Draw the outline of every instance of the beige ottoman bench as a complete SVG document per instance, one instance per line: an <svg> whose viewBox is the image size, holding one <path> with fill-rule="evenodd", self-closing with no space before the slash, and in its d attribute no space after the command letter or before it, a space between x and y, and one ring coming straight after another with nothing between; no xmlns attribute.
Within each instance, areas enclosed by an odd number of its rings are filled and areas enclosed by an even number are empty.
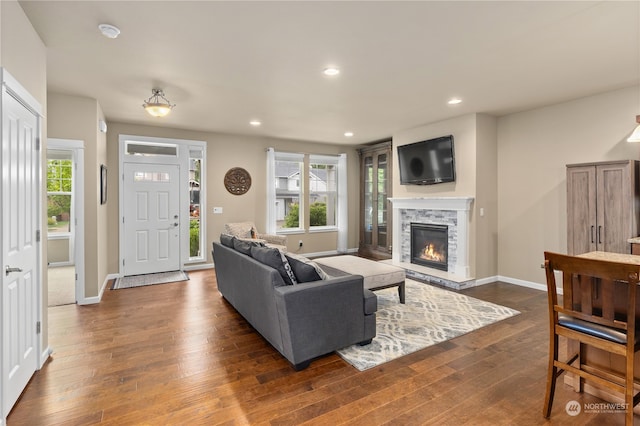
<svg viewBox="0 0 640 426"><path fill-rule="evenodd" d="M343 255L314 259L314 261L324 269L331 276L332 269L349 274L360 275L364 276L364 288L373 291L397 286L399 295L400 303L405 304L405 273L404 269L383 263L351 255Z"/></svg>

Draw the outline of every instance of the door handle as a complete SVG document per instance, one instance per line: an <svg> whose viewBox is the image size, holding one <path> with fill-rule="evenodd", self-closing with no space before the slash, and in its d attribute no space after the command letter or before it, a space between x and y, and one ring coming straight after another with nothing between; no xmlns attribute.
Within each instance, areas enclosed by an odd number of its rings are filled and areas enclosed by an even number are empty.
<svg viewBox="0 0 640 426"><path fill-rule="evenodd" d="M173 225L174 227L178 227L179 225L178 221L177 223L176 221Z"/></svg>
<svg viewBox="0 0 640 426"><path fill-rule="evenodd" d="M22 272L22 269L18 267L11 267L8 265L6 265L5 268L5 274L8 276L10 273L15 272Z"/></svg>
<svg viewBox="0 0 640 426"><path fill-rule="evenodd" d="M602 238L601 236L602 226L598 226L598 244L602 244Z"/></svg>

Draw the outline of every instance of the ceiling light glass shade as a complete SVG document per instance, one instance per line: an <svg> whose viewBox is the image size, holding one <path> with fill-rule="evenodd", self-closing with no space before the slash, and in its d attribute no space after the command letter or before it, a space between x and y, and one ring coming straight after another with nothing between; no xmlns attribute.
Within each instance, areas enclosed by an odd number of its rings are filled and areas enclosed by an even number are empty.
<svg viewBox="0 0 640 426"><path fill-rule="evenodd" d="M149 99L144 102L143 106L148 113L152 116L157 117L164 117L170 113L175 104L172 105L169 101L164 95L163 91L159 89L152 89L152 95Z"/></svg>
<svg viewBox="0 0 640 426"><path fill-rule="evenodd" d="M640 125L638 125L635 129L634 131L627 140L627 142L640 142Z"/></svg>
<svg viewBox="0 0 640 426"><path fill-rule="evenodd" d="M636 121L638 125L633 132L629 137L626 142L640 142L640 115L636 115Z"/></svg>

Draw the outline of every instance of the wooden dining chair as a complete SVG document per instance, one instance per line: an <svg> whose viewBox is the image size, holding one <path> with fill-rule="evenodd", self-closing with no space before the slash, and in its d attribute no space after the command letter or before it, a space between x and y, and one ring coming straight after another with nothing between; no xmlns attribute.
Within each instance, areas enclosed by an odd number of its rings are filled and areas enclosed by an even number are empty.
<svg viewBox="0 0 640 426"><path fill-rule="evenodd" d="M550 417L555 389L556 379L565 371L578 376L577 390L581 392L584 380L607 387L622 394L626 405L625 425L633 425L633 408L638 402L640 393L634 396L634 355L639 347L636 331L636 291L640 273L640 265L591 259L544 252L550 324L550 345L547 383L543 412L545 419ZM585 365L583 356L585 344L624 357L626 368L624 374L615 374L611 371L599 370L592 365ZM565 362L558 359L558 341L559 335L578 342L576 353L570 354ZM562 273L563 304L559 304L554 270Z"/></svg>

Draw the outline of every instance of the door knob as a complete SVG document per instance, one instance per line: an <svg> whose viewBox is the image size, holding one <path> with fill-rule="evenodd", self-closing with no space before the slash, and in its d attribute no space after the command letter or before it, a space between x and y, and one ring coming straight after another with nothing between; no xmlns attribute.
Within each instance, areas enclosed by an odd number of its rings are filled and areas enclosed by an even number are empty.
<svg viewBox="0 0 640 426"><path fill-rule="evenodd" d="M5 268L5 274L8 275L13 272L22 272L22 269L18 267L11 267L8 265L6 265Z"/></svg>
<svg viewBox="0 0 640 426"><path fill-rule="evenodd" d="M178 225L178 222L176 222L172 225L175 227L178 227L179 223Z"/></svg>

